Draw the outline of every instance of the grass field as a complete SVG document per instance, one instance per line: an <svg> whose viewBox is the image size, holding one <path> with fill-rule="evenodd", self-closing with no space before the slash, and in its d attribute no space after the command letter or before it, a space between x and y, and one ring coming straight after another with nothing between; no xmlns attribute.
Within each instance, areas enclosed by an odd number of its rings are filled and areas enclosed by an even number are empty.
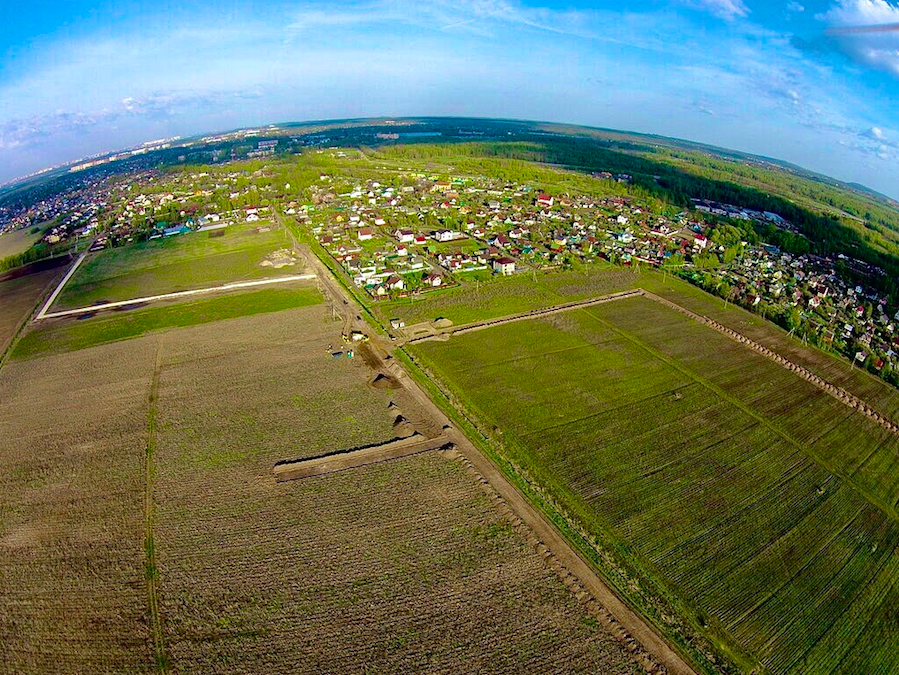
<svg viewBox="0 0 899 675"><path fill-rule="evenodd" d="M42 237L42 231L32 232L30 228L23 228L0 235L0 260L12 256L17 255L26 251L36 242Z"/></svg>
<svg viewBox="0 0 899 675"><path fill-rule="evenodd" d="M45 272L38 273L0 283L0 356L4 353L18 328L36 306L41 297L52 281L61 273L57 270L50 270Z"/></svg>
<svg viewBox="0 0 899 675"><path fill-rule="evenodd" d="M369 387L370 373L360 360L332 359L325 348L338 340L341 327L322 304L152 333L144 337L11 363L0 371L0 458L2 462L0 514L0 628L0 672L22 674L54 672L145 673L154 672L154 628L158 627L167 673L258 673L331 672L637 673L637 667L620 643L606 633L500 513L457 461L436 455L423 455L293 483L276 483L270 470L276 461L384 440L393 436L392 391ZM158 589L156 612L148 609L147 574ZM154 508L148 522L144 499L149 493Z"/></svg>
<svg viewBox="0 0 899 675"><path fill-rule="evenodd" d="M286 234L274 225L269 232L257 232L256 228L240 225L230 225L223 236L209 236L216 232L199 232L153 240L101 251L88 258L68 283L52 307L52 311L83 307L102 302L109 302L206 287L237 281L245 281L296 273L300 266L279 268L267 267L259 265L271 252L290 245Z"/></svg>
<svg viewBox="0 0 899 675"><path fill-rule="evenodd" d="M406 300L373 304L373 310L384 323L394 316L404 319L408 325L441 317L449 318L457 324L483 320L639 287L651 291L701 315L710 317L779 353L861 398L887 417L899 420L899 392L884 381L850 365L847 360L803 344L772 323L759 316L714 297L682 280L646 268L637 270L599 263L573 271L496 278L485 284L468 284L439 293L428 294L414 301Z"/></svg>
<svg viewBox="0 0 899 675"><path fill-rule="evenodd" d="M314 287L303 284L289 288L282 285L276 288L240 292L188 301L79 318L71 318L32 327L24 334L11 355L15 359L31 358L47 354L75 350L115 341L133 338L154 331L218 321L235 317L280 311L321 302L321 296Z"/></svg>
<svg viewBox="0 0 899 675"><path fill-rule="evenodd" d="M898 439L779 366L674 311L640 297L532 322L512 324L416 346L413 351L470 410L487 434L499 439L510 459L547 490L568 514L627 558L639 575L690 616L695 626L748 670L758 666L771 673L888 673L899 667L899 635L890 616L899 598Z"/></svg>

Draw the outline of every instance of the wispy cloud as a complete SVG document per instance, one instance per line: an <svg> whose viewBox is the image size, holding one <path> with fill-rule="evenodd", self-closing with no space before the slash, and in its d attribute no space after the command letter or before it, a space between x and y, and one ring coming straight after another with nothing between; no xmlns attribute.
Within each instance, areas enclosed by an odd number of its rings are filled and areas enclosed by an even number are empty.
<svg viewBox="0 0 899 675"><path fill-rule="evenodd" d="M899 142L893 134L889 134L877 126L861 130L847 128L839 142L842 146L862 155L888 162L893 162L899 159Z"/></svg>
<svg viewBox="0 0 899 675"><path fill-rule="evenodd" d="M508 0L375 0L367 2L326 3L298 10L288 28L293 32L309 32L321 28L342 28L378 24L411 25L430 30L463 30L478 35L488 35L494 29L504 26L516 26L554 33L587 37L599 36L589 28L592 12L586 11L553 9L548 7L530 6Z"/></svg>
<svg viewBox="0 0 899 675"><path fill-rule="evenodd" d="M732 21L738 18L745 18L749 16L750 11L747 5L741 0L682 0L683 3L698 9L705 10L720 18L728 21Z"/></svg>
<svg viewBox="0 0 899 675"><path fill-rule="evenodd" d="M136 97L126 96L114 105L93 111L58 110L51 113L12 118L0 123L0 150L20 149L57 142L62 137L71 136L88 130L105 127L130 118L156 119L173 117L195 112L200 109L259 98L262 94L257 88L248 90L206 92L186 91L161 92Z"/></svg>
<svg viewBox="0 0 899 675"><path fill-rule="evenodd" d="M857 33L837 34L833 36L834 42L838 48L858 63L864 65L888 72L899 77L899 32L882 32L880 33ZM835 28L892 24L899 24L899 5L895 5L887 0L839 0L827 11L818 15L818 19Z"/></svg>

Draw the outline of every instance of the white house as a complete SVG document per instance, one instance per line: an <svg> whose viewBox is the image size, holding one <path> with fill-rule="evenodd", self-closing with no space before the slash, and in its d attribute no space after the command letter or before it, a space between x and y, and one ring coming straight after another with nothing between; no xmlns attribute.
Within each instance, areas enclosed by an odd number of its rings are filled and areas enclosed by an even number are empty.
<svg viewBox="0 0 899 675"><path fill-rule="evenodd" d="M514 260L506 257L501 257L493 260L493 269L504 276L509 276L515 273L516 265Z"/></svg>
<svg viewBox="0 0 899 675"><path fill-rule="evenodd" d="M453 241L455 239L462 237L461 233L455 231L449 230L437 230L431 235L436 241L443 242Z"/></svg>

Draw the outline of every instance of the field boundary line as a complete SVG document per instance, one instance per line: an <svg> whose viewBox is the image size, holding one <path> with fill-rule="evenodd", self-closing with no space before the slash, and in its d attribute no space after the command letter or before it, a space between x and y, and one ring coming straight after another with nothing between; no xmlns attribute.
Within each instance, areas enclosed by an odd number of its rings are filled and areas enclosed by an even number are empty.
<svg viewBox="0 0 899 675"><path fill-rule="evenodd" d="M490 499L502 518L524 539L526 544L543 559L544 566L558 577L578 602L585 608L588 613L601 622L606 630L622 643L625 649L646 672L655 675L669 672L662 662L631 634L603 603L594 591L586 586L581 577L569 570L565 563L555 554L554 549L546 545L528 522L517 514L513 507L497 490L494 484L485 477L469 456L454 447L441 452L447 457L460 463Z"/></svg>
<svg viewBox="0 0 899 675"><path fill-rule="evenodd" d="M63 278L43 305L33 321L39 321L47 317L48 311L59 295L65 286L80 266L88 255L89 251L85 251L75 262Z"/></svg>
<svg viewBox="0 0 899 675"><path fill-rule="evenodd" d="M698 675L697 671L668 642L663 632L649 623L639 611L631 607L605 579L575 541L579 540L593 551L593 547L554 506L549 506L535 486L504 458L484 445L486 439L477 424L451 402L439 383L404 350L399 349L400 359L391 361L391 370L413 395L424 399L437 416L449 426L447 435L456 441L454 450L463 458L463 464L470 463L476 472L478 481L494 490L511 511L513 518L519 520L531 531L538 551L545 559L554 558L579 589L579 594L571 583L566 584L578 600L585 601L591 598L618 623L629 650L641 660L641 652L648 654L655 667L647 669L651 672L673 675ZM461 423L452 420L426 389L417 381L416 372L434 389L448 409L460 417ZM556 517L561 517L566 524L564 533Z"/></svg>
<svg viewBox="0 0 899 675"><path fill-rule="evenodd" d="M49 313L42 312L34 319L36 321L88 313L135 304L141 304L161 300L226 291L236 289L315 279L318 275L312 274L302 274L274 278L242 282L234 282L218 286L170 293L105 303L79 308ZM48 303L52 301L52 296Z"/></svg>
<svg viewBox="0 0 899 675"><path fill-rule="evenodd" d="M158 589L159 575L156 563L154 534L155 524L155 504L153 496L155 477L154 451L155 447L157 405L162 356L162 338L157 342L156 357L149 395L146 451L144 459L145 475L145 492L144 496L145 524L145 575L147 586L150 625L154 650L154 660L156 671L162 675L168 674L168 661L164 645L164 638L159 609Z"/></svg>

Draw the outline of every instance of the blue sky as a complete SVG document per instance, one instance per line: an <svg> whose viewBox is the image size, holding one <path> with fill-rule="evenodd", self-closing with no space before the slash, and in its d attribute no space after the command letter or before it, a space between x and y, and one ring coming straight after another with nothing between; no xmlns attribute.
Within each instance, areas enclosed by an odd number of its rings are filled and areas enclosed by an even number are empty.
<svg viewBox="0 0 899 675"><path fill-rule="evenodd" d="M841 25L899 23L899 0L622 0L616 3L537 0L372 0L333 2L172 2L31 0L0 5L0 182L54 164L148 140L273 122L368 116L435 115L493 116L568 122L676 136L779 158L899 196L899 34L832 35L826 29Z"/></svg>

